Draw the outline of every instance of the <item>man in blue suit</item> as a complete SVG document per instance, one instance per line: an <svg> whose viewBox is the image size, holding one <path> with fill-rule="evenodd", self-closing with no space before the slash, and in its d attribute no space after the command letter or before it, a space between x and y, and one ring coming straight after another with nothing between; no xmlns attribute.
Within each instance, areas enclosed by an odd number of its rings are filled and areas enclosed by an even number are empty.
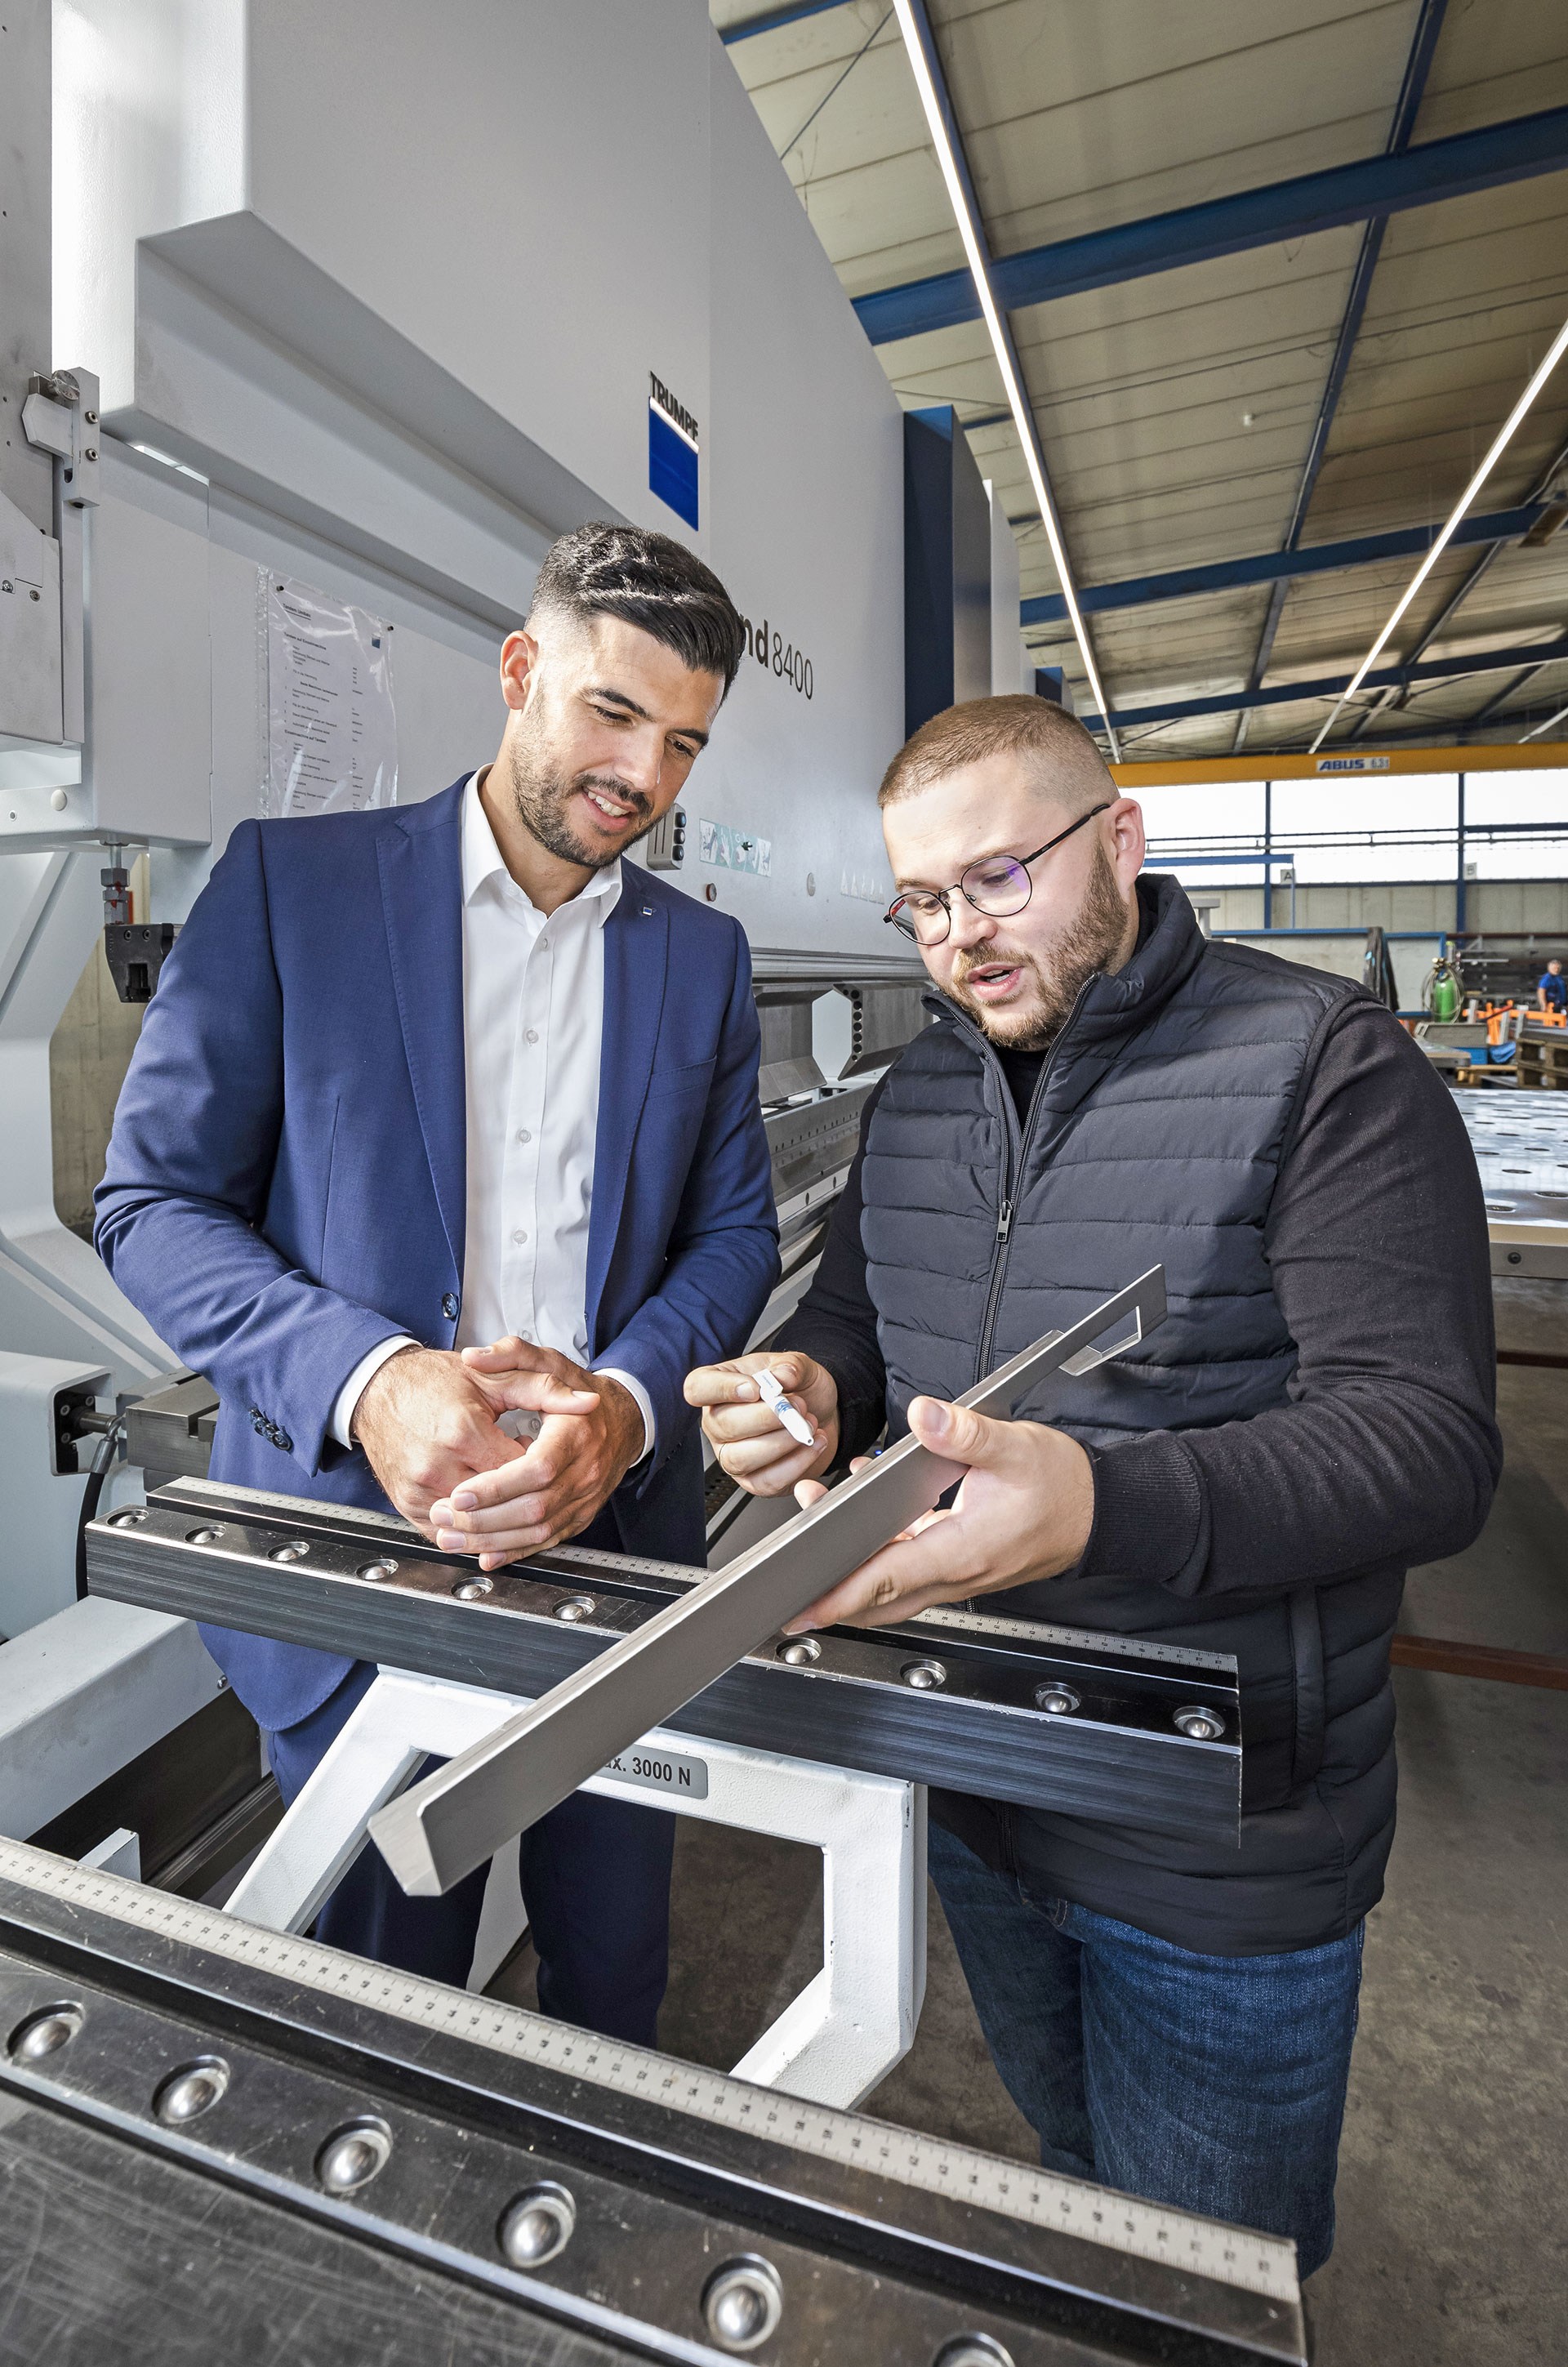
<svg viewBox="0 0 1568 2367"><path fill-rule="evenodd" d="M592 525L558 541L542 568L528 620L501 652L507 724L496 762L415 807L240 826L166 962L119 1104L97 1205L96 1246L128 1297L222 1399L210 1469L217 1479L402 1513L434 1541L491 1567L564 1538L702 1564L701 1447L682 1392L686 1372L741 1349L777 1275L777 1238L757 1087L759 1034L743 932L622 858L678 797L739 667L744 632L718 579L667 537ZM524 1837L522 1871L546 2011L649 2044L665 1982L671 1818L580 1794ZM367 1663L217 1629L207 1641L261 1727L285 1797L301 1787L375 1675ZM465 1979L482 1896L483 1870L440 1901L406 1899L370 1848L321 1911L320 1936L406 1969ZM508 1408L540 1417L532 1443L497 1426Z"/></svg>

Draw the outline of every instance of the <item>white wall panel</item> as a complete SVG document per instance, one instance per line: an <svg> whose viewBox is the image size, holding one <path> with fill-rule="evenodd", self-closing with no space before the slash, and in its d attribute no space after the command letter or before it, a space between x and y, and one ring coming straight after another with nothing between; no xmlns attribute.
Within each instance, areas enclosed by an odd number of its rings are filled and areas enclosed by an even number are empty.
<svg viewBox="0 0 1568 2367"><path fill-rule="evenodd" d="M701 0L451 0L438 7L423 0L251 0L249 57L250 206L257 216L344 289L632 518L670 528L674 521L647 489L647 402L652 369L705 425L708 279L707 16Z"/></svg>
<svg viewBox="0 0 1568 2367"><path fill-rule="evenodd" d="M165 470L147 471L107 450L103 467L103 501L89 516L88 742L85 773L97 831L107 837L204 842L209 834L209 663L206 489Z"/></svg>
<svg viewBox="0 0 1568 2367"><path fill-rule="evenodd" d="M231 213L245 205L244 0L53 0L53 215L55 367L88 366L99 373L105 413L132 400L137 370L134 271L135 243L185 221Z"/></svg>
<svg viewBox="0 0 1568 2367"><path fill-rule="evenodd" d="M506 716L497 677L501 634L417 603L405 586L379 580L346 554L315 544L246 505L213 500L209 555L211 844L153 857L152 910L156 918L183 920L237 822L258 813L261 768L260 710L265 689L263 649L257 633L257 567L276 569L385 619L392 628L391 672L397 720L400 804L416 803L494 754Z"/></svg>
<svg viewBox="0 0 1568 2367"><path fill-rule="evenodd" d="M689 787L688 812L757 829L773 839L772 880L703 869L689 851L684 883L697 892L711 880L758 945L891 953L879 911L890 893L874 795L881 775L903 736L902 428L899 409L728 57L716 39L712 42L713 242L709 557L742 611L811 659L811 699L749 657Z"/></svg>
<svg viewBox="0 0 1568 2367"><path fill-rule="evenodd" d="M902 733L902 443L898 407L699 0L451 0L437 11L420 0L60 0L70 19L56 109L82 179L70 213L69 359L104 369L107 431L172 455L211 482L141 475L142 508L186 498L202 589L164 670L163 695L211 775L213 850L256 804L258 682L251 571L276 567L391 621L401 799L420 798L494 753L503 719L494 663L553 535L592 515L622 516L672 531L712 561L744 613L811 664L811 696L750 657L691 784L688 811L773 843L772 876L705 870L694 827L681 886L697 895L712 884L757 944L883 952L886 877L874 789ZM701 522L694 533L648 489L649 375L655 371L701 425ZM211 864L198 852L158 863L153 910L179 918ZM102 645L122 631L141 649L120 585L95 619ZM153 711L144 740L148 778L177 724Z"/></svg>

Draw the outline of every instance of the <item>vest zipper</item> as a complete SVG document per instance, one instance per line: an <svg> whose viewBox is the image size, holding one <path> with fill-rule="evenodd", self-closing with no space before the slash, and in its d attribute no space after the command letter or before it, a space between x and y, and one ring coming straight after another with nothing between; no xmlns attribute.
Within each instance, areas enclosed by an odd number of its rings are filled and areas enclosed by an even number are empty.
<svg viewBox="0 0 1568 2367"><path fill-rule="evenodd" d="M1010 1195L1014 1188L1014 1138L1017 1135L1016 1172L1021 1182L1024 1155L1031 1138L1045 1087L1060 1047L1089 990L1092 980L1086 981L1049 1050L1036 1080L1022 1128L1019 1129L1010 1087L988 1043L985 1049L1000 1075L1005 1116L1008 1128L1008 1156L997 1229L995 1254L978 1347L974 1378L976 1384L988 1375L991 1345L1004 1283L1015 1205Z"/></svg>

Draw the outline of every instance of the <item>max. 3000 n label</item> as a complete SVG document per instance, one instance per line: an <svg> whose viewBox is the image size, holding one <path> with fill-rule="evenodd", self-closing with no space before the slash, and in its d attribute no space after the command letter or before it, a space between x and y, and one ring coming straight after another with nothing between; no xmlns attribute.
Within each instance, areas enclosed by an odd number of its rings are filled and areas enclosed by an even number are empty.
<svg viewBox="0 0 1568 2367"><path fill-rule="evenodd" d="M705 1761L677 1754L629 1751L612 1760L602 1771L602 1775L691 1798L706 1798L708 1791L707 1769Z"/></svg>

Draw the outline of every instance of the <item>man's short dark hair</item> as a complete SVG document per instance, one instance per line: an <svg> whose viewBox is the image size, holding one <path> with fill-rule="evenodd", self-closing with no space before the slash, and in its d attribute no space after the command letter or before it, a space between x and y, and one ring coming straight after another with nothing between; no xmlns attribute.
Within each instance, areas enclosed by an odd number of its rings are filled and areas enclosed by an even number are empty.
<svg viewBox="0 0 1568 2367"><path fill-rule="evenodd" d="M732 685L746 646L742 621L718 577L682 544L663 533L595 521L558 538L547 554L536 581L530 614L544 609L582 620L595 615L612 616L635 626L674 651L690 670L723 675L726 693Z"/></svg>

